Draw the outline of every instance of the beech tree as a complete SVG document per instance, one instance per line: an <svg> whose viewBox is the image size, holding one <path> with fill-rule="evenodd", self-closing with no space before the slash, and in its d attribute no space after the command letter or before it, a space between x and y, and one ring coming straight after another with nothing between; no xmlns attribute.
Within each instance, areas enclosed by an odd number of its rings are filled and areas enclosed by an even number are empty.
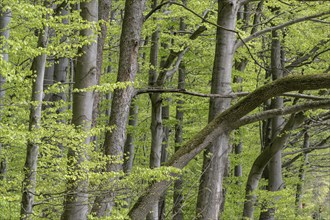
<svg viewBox="0 0 330 220"><path fill-rule="evenodd" d="M284 219L323 218L329 214L328 202L329 182L327 178L329 139L329 42L329 1L292 1L288 2L271 0L169 1L105 0L13 1L5 0L0 3L0 77L0 149L1 215L6 219L227 219L235 218Z"/></svg>

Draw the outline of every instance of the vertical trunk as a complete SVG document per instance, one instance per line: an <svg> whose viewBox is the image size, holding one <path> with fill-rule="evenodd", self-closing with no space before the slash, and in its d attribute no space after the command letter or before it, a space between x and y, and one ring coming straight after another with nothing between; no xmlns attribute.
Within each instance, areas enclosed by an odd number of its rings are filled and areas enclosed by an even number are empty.
<svg viewBox="0 0 330 220"><path fill-rule="evenodd" d="M3 12L1 5L0 7L0 36L5 38L3 39L8 39L9 37L10 32L8 26L9 23L11 19L11 11L5 11ZM1 142L0 145L0 180L4 179L6 175L7 167L7 163L6 159L2 154L2 149L3 147ZM0 74L0 109L1 109L1 105L5 103L3 101L5 96L5 91L3 86L5 82L5 78ZM0 44L2 45L1 52L1 54L3 61L8 62L9 58L8 53L4 50L6 50L6 42L1 42L0 40ZM0 120L1 122L2 115L1 110L0 112Z"/></svg>
<svg viewBox="0 0 330 220"><path fill-rule="evenodd" d="M27 151L25 163L24 168L24 179L22 185L21 215L21 219L31 219L32 211L34 203L34 198L36 191L36 184L37 166L39 146L33 140L29 140L27 144ZM41 54L34 59L31 70L36 76L33 86L31 100L33 102L30 107L30 111L29 132L34 132L40 128L41 111L43 91L44 76L45 72L46 60L46 54ZM44 30L40 31L38 39L38 48L47 48L48 32L48 28L44 26Z"/></svg>
<svg viewBox="0 0 330 220"><path fill-rule="evenodd" d="M173 213L172 211L173 220L183 220L183 201L182 188L183 180L181 175L174 183L173 207ZM177 151L180 147L183 141L182 135L183 135L182 127L183 121L184 113L182 110L182 106L185 102L181 99L177 101L176 115L175 136L175 151ZM184 63L181 63L179 69L178 85L178 89L185 89L185 82L186 72ZM180 29L183 30L183 28Z"/></svg>
<svg viewBox="0 0 330 220"><path fill-rule="evenodd" d="M143 15L145 0L127 0L125 3L125 10L120 43L119 69L118 70L117 82L134 82L138 66L138 52L140 40L141 30L143 22ZM116 89L113 94L112 105L110 116L109 125L115 127L111 132L107 131L105 139L104 146L105 155L120 159L123 158L123 150L126 137L126 129L131 101L134 94L134 89L132 85L128 85L125 89ZM95 201L92 211L98 216L103 216L109 213L114 205L113 201L115 194L113 190L107 195L98 196ZM106 172L118 172L123 170L122 164L116 163L111 163L111 160L106 167Z"/></svg>
<svg viewBox="0 0 330 220"><path fill-rule="evenodd" d="M88 195L87 191L88 187L87 168L83 167L82 163L86 161L88 157L87 152L87 147L90 142L90 137L87 136L81 145L73 148L69 148L68 153L68 173L70 173L67 182L67 192L64 207L64 211L61 218L64 220L74 220L78 219L82 220L87 219L88 209ZM82 56L78 57L76 67L76 71L74 75L74 89L85 89L90 87L96 85L96 60L97 44L93 42L90 44L82 47L79 52ZM91 129L92 117L93 96L93 92L90 91L86 92L75 92L73 95L73 108L72 123L76 126L78 130L82 129L82 131L86 133ZM81 13L81 17L88 22L97 22L97 0L92 0L92 1L80 3ZM81 37L91 37L96 33L91 29L85 29L80 32Z"/></svg>
<svg viewBox="0 0 330 220"><path fill-rule="evenodd" d="M54 68L54 77L53 79L55 83L66 83L67 79L67 74L69 70L69 59L64 57L62 58L58 58L55 63ZM67 99L66 94L65 92L61 92L59 93L54 95L52 99L54 101L61 101L59 100L66 101ZM68 11L64 9L61 10L61 15L64 16L68 14ZM68 20L67 19L63 19L63 24L68 24ZM64 38L60 40L63 42L66 41L66 37L63 37ZM63 108L58 110L59 113L63 111L64 110Z"/></svg>
<svg viewBox="0 0 330 220"><path fill-rule="evenodd" d="M151 143L150 162L149 164L150 168L155 168L160 166L161 160L162 137L163 133L162 120L162 102L161 95L157 93L153 94L150 94L151 106L152 106L151 113ZM152 33L151 39L150 58L150 65L151 67L149 71L149 87L156 87L157 75L158 60L159 44L159 29ZM159 204L155 203L151 211L147 216L147 220L155 220L159 218ZM153 0L152 8L156 8L158 0Z"/></svg>
<svg viewBox="0 0 330 220"><path fill-rule="evenodd" d="M297 183L296 194L296 200L295 200L297 212L296 211L296 215L299 215L301 212L303 208L302 199L303 191L303 187L305 179L305 175L306 171L305 172L305 167L308 163L308 155L307 153L303 153L303 161L300 167L299 172L299 182ZM304 138L303 149L308 149L310 144L309 139L309 135L307 131L306 132L304 135Z"/></svg>
<svg viewBox="0 0 330 220"><path fill-rule="evenodd" d="M169 138L170 127L168 126L163 126L162 144L161 149L161 164L167 161L167 150ZM166 192L160 197L159 201L158 210L159 208L159 213L158 219L161 220L165 220L166 212L165 214L166 208ZM168 103L167 105L163 106L162 107L162 121L168 121L170 116L170 108ZM170 102L171 100L169 97L166 101L166 102Z"/></svg>
<svg viewBox="0 0 330 220"><path fill-rule="evenodd" d="M107 23L109 23L110 17L110 13L112 2L111 0L103 0L101 1L97 1L99 2L98 9L98 20L102 22L101 24L100 22L100 28L101 28L97 43L97 64L96 66L97 68L96 81L98 85L100 82L100 77L102 72L103 56L103 51L108 28ZM92 127L96 126L96 120L98 116L98 111L100 99L100 95L97 91L94 95L92 123ZM92 137L95 138L97 137Z"/></svg>
<svg viewBox="0 0 330 220"><path fill-rule="evenodd" d="M219 215L220 206L223 202L222 197L222 183L223 177L228 161L228 151L229 133L226 132L211 143L204 153L203 170L200 181L197 205L197 219L218 219ZM233 47L235 42L235 33L218 28L217 27L216 45L216 49L212 77L211 94L229 94L231 91L231 76L234 51ZM218 19L217 24L231 30L235 30L236 26L236 17L239 6L238 1L234 0L220 0L218 3ZM226 98L210 98L209 122L219 113L227 109L230 105L230 99Z"/></svg>
<svg viewBox="0 0 330 220"><path fill-rule="evenodd" d="M282 168L281 153L280 149L270 160L268 166L268 189L266 190L273 191L277 191L281 189L283 184L282 175ZM272 80L280 79L283 75L282 71L281 52L281 47L279 37L277 32L273 30L272 35L271 58L271 66ZM272 119L272 139L276 137L279 133L283 127L284 121L283 117L277 116ZM260 219L265 220L274 220L275 208L270 208L265 212L261 213ZM271 108L275 109L279 109L284 107L283 98L277 97L271 100Z"/></svg>
<svg viewBox="0 0 330 220"><path fill-rule="evenodd" d="M124 172L128 174L131 170L133 166L134 152L134 134L133 130L136 126L137 122L138 106L136 105L134 101L131 104L129 114L129 120L128 125L131 126L132 131L128 132L127 137L125 142L124 151L124 161L123 168Z"/></svg>
<svg viewBox="0 0 330 220"><path fill-rule="evenodd" d="M44 91L47 91L49 87L53 85L54 83L54 61L49 61L46 63L50 66L47 66L45 70L44 81ZM52 93L48 93L44 95L43 100L45 102L49 102L52 101L53 95ZM46 103L45 104L47 105L43 106L43 110L50 106ZM53 57L49 58L52 60L55 58Z"/></svg>

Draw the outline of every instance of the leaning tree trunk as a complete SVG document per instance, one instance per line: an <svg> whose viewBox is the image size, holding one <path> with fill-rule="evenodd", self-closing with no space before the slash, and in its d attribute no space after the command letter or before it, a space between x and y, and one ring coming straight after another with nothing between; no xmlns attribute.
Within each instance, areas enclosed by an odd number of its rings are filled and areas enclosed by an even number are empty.
<svg viewBox="0 0 330 220"><path fill-rule="evenodd" d="M36 191L36 186L37 164L38 159L39 147L33 140L29 140L27 144L27 151L25 163L24 168L24 179L22 185L21 215L21 219L30 219L33 212L34 199ZM30 113L29 128L29 132L36 132L40 127L41 113L43 90L44 76L45 72L46 60L47 55L44 53L35 58L33 62L31 70L36 76L35 80L33 84L31 100ZM39 32L38 43L38 48L46 48L48 40L48 28L46 25L43 30Z"/></svg>
<svg viewBox="0 0 330 220"><path fill-rule="evenodd" d="M305 118L303 113L297 113L292 115L281 131L277 135L273 137L271 141L271 145L266 147L255 160L249 173L248 178L246 185L246 192L244 206L243 214L243 218L253 218L254 206L256 201L256 197L253 193L257 188L262 175L263 171L273 156L280 151L285 144L288 139L290 135L290 131L298 126L303 122Z"/></svg>
<svg viewBox="0 0 330 220"><path fill-rule="evenodd" d="M90 138L88 135L82 142L80 146L76 146L68 149L68 172L70 175L67 180L67 192L64 205L64 210L61 219L66 220L82 220L87 219L88 211L88 187L87 168L82 167L82 163L87 161L87 148L90 143ZM90 87L96 85L96 71L97 73L96 60L97 45L94 41L89 44L82 47L79 52L81 56L77 58L76 71L74 77L74 89L85 89ZM89 132L91 128L93 104L93 97L94 95L92 91L85 91L81 92L74 92L73 99L72 123L77 126L77 130L85 133ZM97 0L92 0L92 1L80 3L81 13L81 17L87 22L97 22L97 16L98 4ZM90 37L96 34L93 29L85 29L80 32L81 37Z"/></svg>
<svg viewBox="0 0 330 220"><path fill-rule="evenodd" d="M229 132L224 132L210 144L204 153L203 170L200 182L197 204L197 219L219 219L219 214L220 206L223 202L222 183L223 177L228 161L228 152ZM216 49L212 77L211 93L224 95L231 93L231 77L233 61L235 38L235 33L218 27L217 29L216 44ZM235 30L236 26L236 17L239 6L238 1L232 0L229 5L227 0L220 0L218 3L218 25L227 29ZM209 122L211 122L219 112L222 112L229 108L231 99L229 98L210 98L209 118Z"/></svg>
<svg viewBox="0 0 330 220"><path fill-rule="evenodd" d="M11 16L11 11L3 11L2 7L0 6L0 36L1 38L2 37L6 40L9 38L10 30L8 27L9 22L10 24ZM2 154L3 147L1 142L0 144L0 180L4 179L6 175L7 167L7 163L6 159ZM5 79L0 73L0 110L2 105L4 104L5 90L3 86L5 83ZM7 52L5 51L6 49L6 42L2 42L0 38L0 43L2 46L1 50L1 54L3 61L8 62L9 60L9 56ZM2 118L2 113L0 111L0 122Z"/></svg>
<svg viewBox="0 0 330 220"><path fill-rule="evenodd" d="M141 30L144 18L143 15L145 0L127 0L125 4L125 10L120 43L119 67L118 71L117 82L134 82L138 67L138 52L140 40ZM128 85L125 89L116 89L113 94L112 105L110 116L109 125L114 128L111 132L107 131L105 139L104 146L105 155L120 159L123 157L123 150L126 137L126 130L129 112L131 101L134 95L134 89L132 85ZM114 203L115 192L110 190L110 192L106 195L98 196L95 200L92 211L98 216L104 216L110 213ZM123 170L122 164L116 163L111 163L111 160L106 167L106 172L118 172Z"/></svg>

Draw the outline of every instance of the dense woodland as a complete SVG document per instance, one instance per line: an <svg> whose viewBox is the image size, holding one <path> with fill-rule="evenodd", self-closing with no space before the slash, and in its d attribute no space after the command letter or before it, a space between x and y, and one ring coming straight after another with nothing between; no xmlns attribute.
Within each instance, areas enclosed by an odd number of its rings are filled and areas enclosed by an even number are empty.
<svg viewBox="0 0 330 220"><path fill-rule="evenodd" d="M309 0L183 0L179 1L129 0L2 0L0 6L0 219L51 219L74 220L99 219L172 220L259 219L265 220L278 219L329 219L330 213L330 144L330 2Z"/></svg>

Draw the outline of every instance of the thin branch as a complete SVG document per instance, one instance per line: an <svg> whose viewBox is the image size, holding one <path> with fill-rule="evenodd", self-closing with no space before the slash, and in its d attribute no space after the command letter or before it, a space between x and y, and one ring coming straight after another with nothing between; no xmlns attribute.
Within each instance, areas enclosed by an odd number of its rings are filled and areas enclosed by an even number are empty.
<svg viewBox="0 0 330 220"><path fill-rule="evenodd" d="M238 127L248 124L274 117L276 116L290 114L302 111L314 109L325 108L329 108L330 106L330 100L325 100L327 101L322 101L310 102L302 104L279 109L274 109L251 115L243 117L239 120L238 121Z"/></svg>
<svg viewBox="0 0 330 220"><path fill-rule="evenodd" d="M321 13L309 16L304 17L289 21L285 23L275 26L259 31L240 41L235 44L235 50L242 46L246 43L259 36L272 31L278 30L291 25L308 20L315 18L320 17L324 15L330 14L330 11L326 11Z"/></svg>
<svg viewBox="0 0 330 220"><path fill-rule="evenodd" d="M145 20L146 20L154 13L159 10L164 6L169 4L170 5L176 5L181 7L185 9L193 14L202 20L203 22L208 23L212 25L227 31L232 32L237 34L237 31L226 28L216 24L208 20L204 17L200 15L194 11L183 4L177 3L178 2L166 1L168 2L161 3L161 4L157 6L152 10L145 16Z"/></svg>
<svg viewBox="0 0 330 220"><path fill-rule="evenodd" d="M217 94L208 94L195 92L184 90L186 89L173 89L153 88L150 88L146 89L137 89L136 94L137 95L148 93L177 93L206 98L231 98L233 99L245 96L251 94L248 92L244 92L232 93L223 95ZM284 96L299 98L314 100L329 100L329 98L327 98L316 96L301 94L285 93L281 95Z"/></svg>
<svg viewBox="0 0 330 220"><path fill-rule="evenodd" d="M328 136L328 137L324 139L319 143L312 147L300 149L296 151L284 153L281 155L284 157L288 155L291 155L303 152L306 153L308 153L318 149L326 149L330 147L329 145L325 145L326 143L330 138L330 136Z"/></svg>
<svg viewBox="0 0 330 220"><path fill-rule="evenodd" d="M157 88L153 88L151 89L138 89L136 93L136 95L138 95L146 93L177 93L190 95L199 97L214 98L235 98L245 96L249 94L248 92L233 93L225 95L213 94L206 94L195 92L188 91L184 89L165 89Z"/></svg>

